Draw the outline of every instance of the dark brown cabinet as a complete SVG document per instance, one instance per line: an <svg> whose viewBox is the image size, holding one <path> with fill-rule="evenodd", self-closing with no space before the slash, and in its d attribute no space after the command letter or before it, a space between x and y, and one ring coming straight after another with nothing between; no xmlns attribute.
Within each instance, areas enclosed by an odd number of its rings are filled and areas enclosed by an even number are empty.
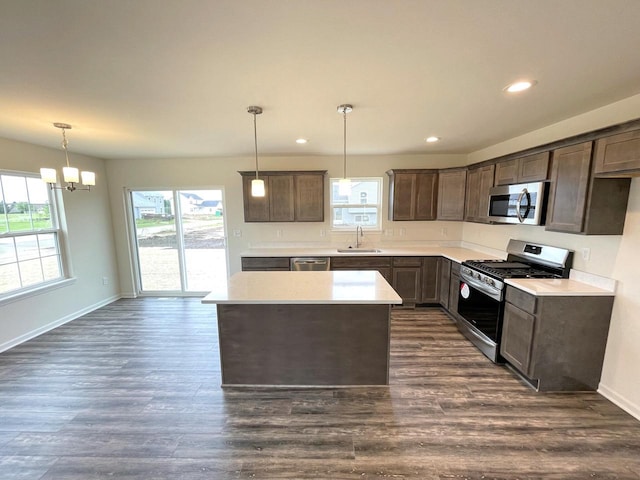
<svg viewBox="0 0 640 480"><path fill-rule="evenodd" d="M393 284L392 268L392 257L374 256L340 256L340 257L331 257L331 270L376 270L391 284Z"/></svg>
<svg viewBox="0 0 640 480"><path fill-rule="evenodd" d="M242 257L241 259L242 271L286 271L290 270L290 257Z"/></svg>
<svg viewBox="0 0 640 480"><path fill-rule="evenodd" d="M444 258L440 258L439 271L439 299L441 306L448 310L449 310L450 306L450 289L451 267L451 260Z"/></svg>
<svg viewBox="0 0 640 480"><path fill-rule="evenodd" d="M421 302L422 286L422 268L423 262L421 257L393 257L392 262L392 285L394 289L403 300L403 306L413 306L417 303Z"/></svg>
<svg viewBox="0 0 640 480"><path fill-rule="evenodd" d="M241 172L243 183L244 216L246 222L324 222L324 178L327 171L289 172L264 171L259 174L265 183L265 197L251 197L251 182L255 177L255 172Z"/></svg>
<svg viewBox="0 0 640 480"><path fill-rule="evenodd" d="M535 317L521 309L510 303L506 303L505 308L503 324L503 340L501 346L501 354L507 361L525 375L530 376L531 350L534 339L534 335Z"/></svg>
<svg viewBox="0 0 640 480"><path fill-rule="evenodd" d="M294 201L295 220L301 222L320 222L324 221L324 173L320 174L309 174L302 173L294 175L295 203Z"/></svg>
<svg viewBox="0 0 640 480"><path fill-rule="evenodd" d="M294 177L291 175L270 175L265 178L268 180L268 186L265 187L268 195L269 205L269 221L274 222L291 222L295 220L294 207Z"/></svg>
<svg viewBox="0 0 640 480"><path fill-rule="evenodd" d="M506 185L520 183L527 183L547 180L548 176L549 156L550 152L541 153L503 161L496 163L495 172L495 185Z"/></svg>
<svg viewBox="0 0 640 480"><path fill-rule="evenodd" d="M464 169L440 170L438 176L438 187L437 220L460 221L464 220L467 172L466 168Z"/></svg>
<svg viewBox="0 0 640 480"><path fill-rule="evenodd" d="M492 164L468 169L467 176L466 202L465 211L465 220L468 221L482 223L489 223L488 214L488 206L489 190L494 184L494 180L495 164Z"/></svg>
<svg viewBox="0 0 640 480"><path fill-rule="evenodd" d="M598 139L595 143L595 153L594 158L596 174L619 174L640 175L640 130L636 130Z"/></svg>
<svg viewBox="0 0 640 480"><path fill-rule="evenodd" d="M542 391L557 390L597 390L601 374L613 301L613 296L534 296L511 286L507 286L506 297L500 353L507 361L528 379L535 388Z"/></svg>
<svg viewBox="0 0 640 480"><path fill-rule="evenodd" d="M630 178L596 178L592 176L592 141L557 149L552 154L551 179L546 229L560 232L607 235L617 235L623 232L630 182Z"/></svg>
<svg viewBox="0 0 640 480"><path fill-rule="evenodd" d="M435 304L439 303L439 271L440 257L424 257L422 267L422 286L421 303L430 304Z"/></svg>
<svg viewBox="0 0 640 480"><path fill-rule="evenodd" d="M459 300L460 280L460 264L451 260L450 276L449 291L449 312L456 320L458 317L458 304Z"/></svg>
<svg viewBox="0 0 640 480"><path fill-rule="evenodd" d="M460 277L460 264L456 262L443 257L439 259L439 304L444 307L455 320L458 316L458 297Z"/></svg>
<svg viewBox="0 0 640 480"><path fill-rule="evenodd" d="M438 174L437 170L401 170L396 169L386 172L389 176L389 219L395 221L416 221L435 220L437 212Z"/></svg>

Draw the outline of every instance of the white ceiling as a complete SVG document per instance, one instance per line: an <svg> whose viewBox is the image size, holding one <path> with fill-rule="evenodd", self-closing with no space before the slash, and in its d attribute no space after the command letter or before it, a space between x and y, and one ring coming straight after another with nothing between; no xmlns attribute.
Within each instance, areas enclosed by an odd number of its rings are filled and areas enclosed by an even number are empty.
<svg viewBox="0 0 640 480"><path fill-rule="evenodd" d="M253 117L245 111L248 105L261 105L265 112L257 118L260 155L342 154L342 116L335 110L340 103L353 103L354 111L348 115L348 154L466 153L639 93L640 89L640 0L0 0L0 136L59 148L61 135L51 122L70 122L69 150L107 158L132 157L178 157L253 154ZM539 85L522 95L510 96L501 89L521 77L535 78ZM443 137L440 143L427 145L423 139L431 134ZM303 147L294 142L298 136L310 139Z"/></svg>

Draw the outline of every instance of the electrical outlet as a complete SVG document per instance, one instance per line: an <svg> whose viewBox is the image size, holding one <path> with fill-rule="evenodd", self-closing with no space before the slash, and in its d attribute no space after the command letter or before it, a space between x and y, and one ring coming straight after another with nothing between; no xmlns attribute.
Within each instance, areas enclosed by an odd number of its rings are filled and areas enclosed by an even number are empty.
<svg viewBox="0 0 640 480"><path fill-rule="evenodd" d="M590 260L590 248L583 248L581 254L582 252L582 256L583 260L587 261Z"/></svg>
<svg viewBox="0 0 640 480"><path fill-rule="evenodd" d="M105 277L102 278L102 282L104 286L109 285L109 278L105 276Z"/></svg>
<svg viewBox="0 0 640 480"><path fill-rule="evenodd" d="M279 238L281 238L283 235L283 231L280 229L279 228L276 232L276 236Z"/></svg>
<svg viewBox="0 0 640 480"><path fill-rule="evenodd" d="M320 232L320 237L325 237L326 235L326 231L325 229L321 229Z"/></svg>
<svg viewBox="0 0 640 480"><path fill-rule="evenodd" d="M233 232L233 236L236 237L241 237L242 235L242 231L239 229L234 229Z"/></svg>
<svg viewBox="0 0 640 480"><path fill-rule="evenodd" d="M384 235L387 236L393 236L394 234L394 233L393 229L385 229L384 231Z"/></svg>
<svg viewBox="0 0 640 480"><path fill-rule="evenodd" d="M404 236L406 233L406 229L404 228L400 228L399 233L400 236Z"/></svg>
<svg viewBox="0 0 640 480"><path fill-rule="evenodd" d="M444 228L441 228L441 236L446 237L447 237L448 231L446 227L442 227Z"/></svg>

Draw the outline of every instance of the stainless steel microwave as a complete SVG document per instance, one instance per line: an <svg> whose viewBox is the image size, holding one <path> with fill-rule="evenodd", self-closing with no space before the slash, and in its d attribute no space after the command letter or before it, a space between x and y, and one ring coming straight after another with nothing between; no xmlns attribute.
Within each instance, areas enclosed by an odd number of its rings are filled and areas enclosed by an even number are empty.
<svg viewBox="0 0 640 480"><path fill-rule="evenodd" d="M494 187L490 189L489 196L488 216L490 221L497 223L528 224L533 225L544 225L546 204L546 182L538 182L536 183L518 184Z"/></svg>

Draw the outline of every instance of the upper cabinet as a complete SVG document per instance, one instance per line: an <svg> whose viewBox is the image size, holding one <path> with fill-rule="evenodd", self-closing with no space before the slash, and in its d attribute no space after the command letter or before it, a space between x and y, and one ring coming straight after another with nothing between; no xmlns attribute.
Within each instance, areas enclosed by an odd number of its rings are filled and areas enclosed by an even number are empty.
<svg viewBox="0 0 640 480"><path fill-rule="evenodd" d="M592 142L590 141L558 149L552 152L551 180L546 228L548 230L573 233L609 235L622 234L630 185L630 178L593 178L592 173Z"/></svg>
<svg viewBox="0 0 640 480"><path fill-rule="evenodd" d="M489 189L494 186L494 180L495 164L491 164L478 167L469 167L467 174L465 220L467 221L483 223L489 223L488 214Z"/></svg>
<svg viewBox="0 0 640 480"><path fill-rule="evenodd" d="M438 187L438 172L434 170L424 170L394 169L387 172L389 176L389 219L395 221L415 221L436 220Z"/></svg>
<svg viewBox="0 0 640 480"><path fill-rule="evenodd" d="M549 152L542 152L544 153L535 154L496 163L495 169L495 185L505 185L521 183L529 183L547 180L548 176L549 158Z"/></svg>
<svg viewBox="0 0 640 480"><path fill-rule="evenodd" d="M246 222L324 222L324 178L327 171L289 171L285 172L273 171L260 172L260 177L265 181L265 197L251 197L251 182L255 177L255 172L238 172L242 175L243 185L244 215Z"/></svg>
<svg viewBox="0 0 640 480"><path fill-rule="evenodd" d="M440 170L438 178L437 220L460 221L464 220L465 203L467 172L467 168L462 169Z"/></svg>
<svg viewBox="0 0 640 480"><path fill-rule="evenodd" d="M598 139L595 143L595 153L594 158L595 166L594 170L596 174L626 174L630 176L640 175L640 130L636 130Z"/></svg>

